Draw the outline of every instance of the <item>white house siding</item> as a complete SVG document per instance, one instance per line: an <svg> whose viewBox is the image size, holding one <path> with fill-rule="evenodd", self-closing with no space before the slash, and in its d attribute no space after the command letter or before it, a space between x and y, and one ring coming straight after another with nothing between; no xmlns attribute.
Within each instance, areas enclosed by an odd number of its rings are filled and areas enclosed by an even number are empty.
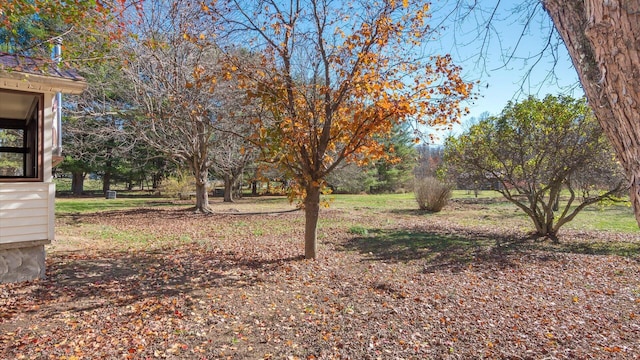
<svg viewBox="0 0 640 360"><path fill-rule="evenodd" d="M41 167L43 182L0 182L0 251L4 248L16 248L19 242L37 242L40 245L48 243L54 239L54 210L55 186L52 182L52 171L51 167L52 157L52 146L53 142L51 129L55 120L51 106L54 93L44 93L43 145L42 161L43 163ZM21 89L17 86L16 89L31 91L34 89ZM27 243L23 246L32 246ZM24 82L19 84L24 86Z"/></svg>
<svg viewBox="0 0 640 360"><path fill-rule="evenodd" d="M42 182L20 181L16 182L4 181L0 182L0 283L24 281L45 277L45 256L44 245L50 243L54 238L54 210L55 186L52 182L52 155L54 114L51 107L54 94L59 91L68 94L80 94L86 87L86 82L77 76L56 72L58 76L48 76L38 73L24 73L20 71L6 71L5 66L11 67L12 62L0 63L0 89L10 89L44 94L43 145L41 175Z"/></svg>
<svg viewBox="0 0 640 360"><path fill-rule="evenodd" d="M0 183L0 248L14 247L8 244L24 242L43 241L50 242L54 237L54 201L55 185L51 183Z"/></svg>
<svg viewBox="0 0 640 360"><path fill-rule="evenodd" d="M44 151L42 160L43 162L43 180L46 184L52 182L52 158L53 136L52 130L55 120L51 105L53 100L54 94L52 93L44 93L44 131L43 135L44 147ZM53 197L55 195L55 191L52 194ZM53 207L51 207L52 211Z"/></svg>

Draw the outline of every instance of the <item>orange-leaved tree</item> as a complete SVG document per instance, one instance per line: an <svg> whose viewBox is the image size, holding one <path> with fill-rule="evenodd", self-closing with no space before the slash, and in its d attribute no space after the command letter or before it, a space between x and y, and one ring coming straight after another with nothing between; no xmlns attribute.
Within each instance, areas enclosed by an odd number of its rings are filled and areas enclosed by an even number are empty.
<svg viewBox="0 0 640 360"><path fill-rule="evenodd" d="M296 0L284 3L276 0L246 1L229 0L215 3L215 17L231 42L242 44L262 56L263 61L256 65L230 59L229 71L237 76L254 98L260 99L270 116L255 119L260 129L254 141L260 145L264 158L279 165L295 180L294 195L301 198L305 213L305 258L316 258L318 221L321 196L327 175L343 161L364 163L390 156L379 141L389 135L394 124L408 121L435 126L456 123L461 114L460 101L469 98L472 86L460 77L460 68L454 65L449 56L425 56L423 40L435 35L428 24L428 5L421 1L362 1Z"/></svg>
<svg viewBox="0 0 640 360"><path fill-rule="evenodd" d="M22 1L0 0L0 24L2 28L2 39L1 43L2 51L32 56L49 57L49 50L46 44L52 44L52 40L59 38L64 39L64 59L74 62L73 66L77 67L77 62L89 62L93 63L106 57L111 42L122 35L122 26L126 22L124 14L131 9L135 11L142 11L143 0L80 0L68 1L36 0Z"/></svg>

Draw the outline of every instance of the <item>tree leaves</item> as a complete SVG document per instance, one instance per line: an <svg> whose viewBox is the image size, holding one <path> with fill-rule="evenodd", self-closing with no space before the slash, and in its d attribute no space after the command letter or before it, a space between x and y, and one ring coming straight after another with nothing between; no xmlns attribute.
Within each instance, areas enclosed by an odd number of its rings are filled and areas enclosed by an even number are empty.
<svg viewBox="0 0 640 360"><path fill-rule="evenodd" d="M333 2L296 2L286 6L270 1L260 3L227 1L219 11L220 23L228 36L240 36L249 43L257 44L263 58L259 65L232 60L238 70L235 74L251 96L263 104L266 113L256 122L261 129L255 142L261 147L265 158L277 164L295 180L296 194L304 194L305 207L308 211L317 200L309 197L320 192L320 187L326 186L326 177L343 162L365 163L388 157L381 143L390 134L393 126L406 122L415 123L416 128L424 125L445 126L457 122L462 112L458 104L469 97L473 85L463 80L449 55L427 57L419 56L417 48L428 31L426 5L420 2L403 1L402 6L394 1L349 3ZM305 239L310 248L315 242L315 227L310 216ZM352 16L355 9L361 16Z"/></svg>
<svg viewBox="0 0 640 360"><path fill-rule="evenodd" d="M450 138L446 144L445 158L456 171L488 183L527 214L534 224L537 235L555 237L562 225L572 220L584 207L615 196L622 188L622 168L611 159L612 150L584 100L575 100L565 96L554 97L550 95L541 100L531 97L519 103L510 103L500 115L486 119L471 127L467 132L456 139ZM569 194L561 197L563 190Z"/></svg>
<svg viewBox="0 0 640 360"><path fill-rule="evenodd" d="M105 44L110 44L123 34L117 25L125 22L123 14L130 5L139 11L142 3L137 1L132 4L127 4L123 1L117 0L104 0L100 1L90 0L60 1L40 0L31 1L2 1L0 7L0 22L7 31L3 37L7 51L46 58L50 57L50 49L48 45L55 37L62 37L64 42L64 59L73 61L73 67L76 68L91 58L90 62L102 61L105 54L109 53L111 48ZM66 60L61 66L70 66Z"/></svg>

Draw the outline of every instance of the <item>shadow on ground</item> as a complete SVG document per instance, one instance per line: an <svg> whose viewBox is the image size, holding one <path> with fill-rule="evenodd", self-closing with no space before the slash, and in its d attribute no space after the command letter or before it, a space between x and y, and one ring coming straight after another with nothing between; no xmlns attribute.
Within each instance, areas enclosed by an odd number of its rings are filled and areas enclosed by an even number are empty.
<svg viewBox="0 0 640 360"><path fill-rule="evenodd" d="M358 252L364 255L366 260L395 261L427 260L426 271L447 270L458 271L470 265L489 265L493 267L507 267L512 265L511 256L526 253L547 253L542 258L553 258L553 254L564 253L595 255L615 255L640 259L640 241L626 240L617 241L603 240L597 237L574 236L570 234L561 238L559 243L553 243L550 239L538 238L524 234L519 236L495 233L475 232L463 229L452 229L410 230L402 229L381 229L367 230L366 234L352 238L340 245L339 249Z"/></svg>
<svg viewBox="0 0 640 360"><path fill-rule="evenodd" d="M124 306L150 298L163 298L188 294L194 297L203 296L202 289L226 287L248 287L265 280L258 274L270 271L292 261L302 260L302 256L277 259L245 259L242 254L219 250L207 250L195 244L176 249L148 252L143 251L129 252L107 252L90 254L66 253L56 253L47 260L47 279L38 281L18 284L13 289L20 293L32 292L28 297L40 304L53 305L45 313L53 314L57 311L56 304L66 311L85 311L115 305Z"/></svg>
<svg viewBox="0 0 640 360"><path fill-rule="evenodd" d="M124 217L144 216L161 217L164 219L180 219L193 214L192 208L164 209L152 208L148 208L127 209L111 209L85 213L75 212L56 214L56 218L65 223L71 225L79 225L87 221L87 219L98 218L106 218L115 216Z"/></svg>
<svg viewBox="0 0 640 360"><path fill-rule="evenodd" d="M368 260L391 261L406 261L422 259L428 261L425 270L430 272L445 269L453 271L460 271L470 264L489 263L493 266L508 267L512 265L508 256L518 245L526 240L508 237L493 239L476 236L463 236L456 234L446 234L434 232L399 229L385 230L376 229L369 231L367 235L353 238L343 244L342 249L350 251L356 251L364 255Z"/></svg>

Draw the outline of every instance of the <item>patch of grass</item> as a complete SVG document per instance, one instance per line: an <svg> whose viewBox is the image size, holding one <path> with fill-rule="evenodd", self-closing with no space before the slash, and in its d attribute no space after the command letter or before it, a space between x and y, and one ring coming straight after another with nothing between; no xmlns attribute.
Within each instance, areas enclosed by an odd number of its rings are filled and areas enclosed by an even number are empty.
<svg viewBox="0 0 640 360"><path fill-rule="evenodd" d="M323 198L329 201L330 208L341 209L377 210L409 209L418 207L412 193L404 193L406 194L401 194L351 195L345 194L327 195Z"/></svg>
<svg viewBox="0 0 640 360"><path fill-rule="evenodd" d="M478 192L478 196L475 195L473 191L463 190L453 190L453 194L452 197L458 199L476 199L480 201L485 200L497 199L501 200L504 199L502 195L495 191L491 190L482 190Z"/></svg>
<svg viewBox="0 0 640 360"><path fill-rule="evenodd" d="M640 231L634 215L633 210L630 206L620 205L614 205L605 207L592 206L585 209L571 222L566 225L567 228L591 230L611 230L634 233Z"/></svg>
<svg viewBox="0 0 640 360"><path fill-rule="evenodd" d="M54 178L53 181L55 183L57 192L71 192L72 178ZM85 179L83 183L83 189L88 192L93 191L102 191L102 187L103 185L101 180Z"/></svg>
<svg viewBox="0 0 640 360"><path fill-rule="evenodd" d="M121 230L111 226L101 226L99 227L86 229L85 233L88 238L110 243L116 247L120 247L123 245L136 247L139 246L147 247L155 243L161 243L170 240L157 234L140 231L134 232Z"/></svg>
<svg viewBox="0 0 640 360"><path fill-rule="evenodd" d="M501 196L491 197L486 194L476 199L471 196L459 197L461 191L457 190L454 195L455 200L440 213L428 215L436 219L443 218L463 226L487 226L500 228L504 227L526 231L533 231L535 227L529 217L521 210ZM583 230L618 231L628 233L640 233L632 208L624 205L615 205L603 207L593 205L583 210L570 222L564 225L560 230L560 236L564 229Z"/></svg>
<svg viewBox="0 0 640 360"><path fill-rule="evenodd" d="M383 216L388 224L396 223L395 216L387 216L387 214L413 215L418 217L446 221L461 226L517 229L526 232L533 230L533 223L522 211L494 191L482 191L477 199L466 191L456 190L453 202L437 214L428 214L418 211L413 194L347 195L328 195L324 198L330 199L330 210L341 210L354 213L358 216ZM562 229L616 231L630 233L640 233L632 209L623 205L615 205L602 208L595 206L585 209L571 222L565 225ZM61 215L98 212L103 211L168 206L190 206L191 204L180 203L164 198L127 198L108 199L100 198L56 198L56 214ZM277 216L265 221L255 219L250 222L241 216L234 220L234 228L245 228L240 232L257 236L282 235L301 228L303 220L295 224L281 221ZM241 199L233 204L224 204L212 199L213 210L224 212L227 206L236 208L241 212L263 211L267 212L291 208L286 197L258 197ZM358 229L351 218L341 222L339 219L326 218L320 215L320 229L329 227L343 229L354 235L363 235L364 229Z"/></svg>
<svg viewBox="0 0 640 360"><path fill-rule="evenodd" d="M351 234L365 236L369 234L368 229L360 225L354 225L349 228L348 232Z"/></svg>
<svg viewBox="0 0 640 360"><path fill-rule="evenodd" d="M55 202L56 207L55 211L57 215L77 213L87 213L103 211L129 209L148 207L167 206L176 205L167 199L157 198L129 198L115 199L93 198L58 198ZM179 205L184 207L184 204Z"/></svg>
<svg viewBox="0 0 640 360"><path fill-rule="evenodd" d="M264 235L264 231L261 229L254 229L252 232L253 235L256 236L262 236Z"/></svg>
<svg viewBox="0 0 640 360"><path fill-rule="evenodd" d="M500 194L494 191L485 190L480 192L478 197L464 190L455 190L452 197L453 202L444 208L439 214L427 214L417 211L418 208L412 193L402 194L356 195L347 195L339 194L326 196L330 201L330 208L337 209L362 211L369 213L389 212L433 217L435 219L445 219L463 226L482 226L515 228L526 232L534 229L533 224L524 212L508 201ZM637 224L631 207L623 205L613 205L602 208L595 205L587 208L578 214L574 220L564 225L563 229L584 230L597 230L618 231L632 233L640 233L640 229Z"/></svg>
<svg viewBox="0 0 640 360"><path fill-rule="evenodd" d="M159 234L155 232L142 230L137 231L123 230L110 225L85 224L79 229L64 232L65 236L73 235L82 237L83 243L79 246L92 246L88 244L97 244L96 248L107 248L119 251L126 251L132 249L150 250L183 245L196 242L191 236L186 234Z"/></svg>
<svg viewBox="0 0 640 360"><path fill-rule="evenodd" d="M86 178L83 184L83 188L84 192L91 193L102 193L103 185L102 180L92 179ZM61 193L71 193L72 178L54 178L53 181L56 185L56 192ZM110 186L111 190L119 191L123 191L127 190L127 184L123 182L124 183L112 183Z"/></svg>
<svg viewBox="0 0 640 360"><path fill-rule="evenodd" d="M213 237L223 239L229 236L247 236L252 235L256 237L284 237L298 230L303 228L304 224L301 219L280 218L278 215L266 220L253 218L251 221L246 221L247 217L239 216L221 224L217 222L198 231L197 236L201 238ZM215 214L210 217L214 220Z"/></svg>

